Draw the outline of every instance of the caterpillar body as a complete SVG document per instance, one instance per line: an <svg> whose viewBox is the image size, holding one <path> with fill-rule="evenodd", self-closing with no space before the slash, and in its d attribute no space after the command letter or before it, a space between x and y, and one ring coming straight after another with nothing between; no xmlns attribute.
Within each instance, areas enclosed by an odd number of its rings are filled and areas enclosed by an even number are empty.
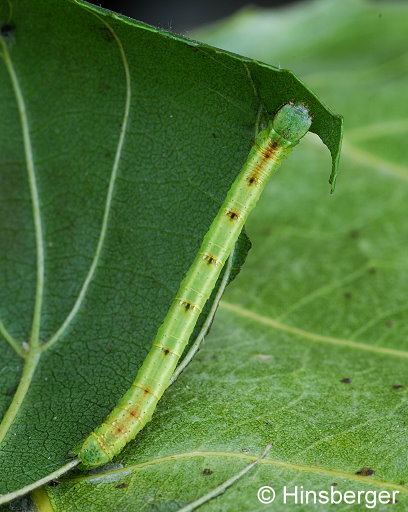
<svg viewBox="0 0 408 512"><path fill-rule="evenodd" d="M192 264L181 283L178 291L158 331L148 355L139 370L131 387L123 396L104 422L89 435L74 451L80 461L80 467L84 469L94 468L108 462L123 449L150 420L158 402L166 389L200 314L216 283L224 264L231 253L244 224L259 198L269 177L311 127L311 117L305 105L291 102L285 104L278 110L266 129L259 133L245 163L230 189L224 202L213 221Z"/></svg>

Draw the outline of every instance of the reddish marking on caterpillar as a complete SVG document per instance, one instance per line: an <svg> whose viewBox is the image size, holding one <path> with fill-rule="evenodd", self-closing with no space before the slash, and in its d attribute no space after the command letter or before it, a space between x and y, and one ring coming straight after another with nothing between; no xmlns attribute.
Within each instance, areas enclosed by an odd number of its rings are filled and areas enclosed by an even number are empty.
<svg viewBox="0 0 408 512"><path fill-rule="evenodd" d="M240 218L240 214L236 210L228 209L227 209L225 213L229 218L232 221L237 220Z"/></svg>

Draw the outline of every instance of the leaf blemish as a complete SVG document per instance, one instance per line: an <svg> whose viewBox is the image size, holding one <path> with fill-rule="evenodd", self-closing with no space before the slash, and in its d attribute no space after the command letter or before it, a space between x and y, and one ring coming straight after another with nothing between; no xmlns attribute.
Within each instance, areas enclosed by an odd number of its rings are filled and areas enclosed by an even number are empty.
<svg viewBox="0 0 408 512"><path fill-rule="evenodd" d="M356 475L363 476L372 476L375 472L374 470L368 467L362 467L360 470L355 473Z"/></svg>
<svg viewBox="0 0 408 512"><path fill-rule="evenodd" d="M14 35L15 30L15 26L11 24L4 24L0 29L0 35L5 38L8 38Z"/></svg>
<svg viewBox="0 0 408 512"><path fill-rule="evenodd" d="M107 42L111 42L115 40L114 36L112 32L108 27L104 26L105 27L98 27L98 30L102 33L103 37Z"/></svg>
<svg viewBox="0 0 408 512"><path fill-rule="evenodd" d="M393 386L392 384L392 389L402 389L404 386L400 384L394 384Z"/></svg>
<svg viewBox="0 0 408 512"><path fill-rule="evenodd" d="M354 239L355 239L359 238L360 234L360 232L358 230L354 229L349 232L349 238Z"/></svg>
<svg viewBox="0 0 408 512"><path fill-rule="evenodd" d="M116 486L114 487L118 489L126 488L128 484L124 483L122 483Z"/></svg>
<svg viewBox="0 0 408 512"><path fill-rule="evenodd" d="M350 384L352 381L352 379L347 377L340 379L340 382L347 384Z"/></svg>
<svg viewBox="0 0 408 512"><path fill-rule="evenodd" d="M203 470L202 473L204 476L208 476L214 473L213 472L213 471L208 468L207 468Z"/></svg>

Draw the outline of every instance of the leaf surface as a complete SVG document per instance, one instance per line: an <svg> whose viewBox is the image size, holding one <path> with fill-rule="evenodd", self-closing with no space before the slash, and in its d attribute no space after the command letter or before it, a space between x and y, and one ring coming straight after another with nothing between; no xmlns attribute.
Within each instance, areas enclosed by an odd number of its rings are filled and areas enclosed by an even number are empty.
<svg viewBox="0 0 408 512"><path fill-rule="evenodd" d="M119 509L123 511L172 511L200 497L243 468L272 441L274 446L264 461L220 497L199 509L203 511L319 510L356 511L367 510L363 505L282 505L282 486L302 486L307 490L348 490L399 492L393 511L407 511L408 380L407 255L408 172L405 145L408 127L407 40L408 7L404 3L351 1L306 3L287 11L245 11L232 20L200 32L196 36L218 46L292 68L345 117L346 130L341 170L336 193L328 197L320 171L330 163L312 135L305 140L270 183L247 227L254 246L240 275L228 289L203 350L163 400L153 421L119 459L124 468L101 473L98 479L83 475L46 491L56 511ZM258 503L256 493L261 485L274 486L278 497L270 507ZM377 504L376 510L387 510L391 505Z"/></svg>
<svg viewBox="0 0 408 512"><path fill-rule="evenodd" d="M0 312L2 343L0 382L0 408L4 415L0 428L0 493L10 493L47 476L68 461L69 449L100 423L134 378L184 274L252 144L260 111L273 112L280 104L294 97L308 104L314 116L313 130L319 134L337 161L342 123L292 73L175 36L81 2L54 0L0 0L0 118L4 121L0 137L0 259ZM248 245L242 236L237 267L242 264ZM323 182L330 163L326 161L320 177ZM173 416L181 405L175 409L162 406Z"/></svg>

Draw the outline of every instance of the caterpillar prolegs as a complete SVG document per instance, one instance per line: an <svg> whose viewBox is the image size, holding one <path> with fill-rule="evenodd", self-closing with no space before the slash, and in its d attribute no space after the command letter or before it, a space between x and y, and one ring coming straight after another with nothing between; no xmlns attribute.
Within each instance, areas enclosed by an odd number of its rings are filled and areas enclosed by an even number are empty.
<svg viewBox="0 0 408 512"><path fill-rule="evenodd" d="M217 281L224 264L231 253L244 224L259 198L269 177L279 166L282 161L311 127L311 118L305 105L290 102L282 106L269 123L267 128L259 133L245 163L230 189L224 202L213 221L192 264L181 283L178 291L158 331L151 348L132 385L102 424L90 434L80 446L74 450L84 469L93 468L108 462L138 433L151 418L158 402L168 385L172 375L194 328L198 318Z"/></svg>

